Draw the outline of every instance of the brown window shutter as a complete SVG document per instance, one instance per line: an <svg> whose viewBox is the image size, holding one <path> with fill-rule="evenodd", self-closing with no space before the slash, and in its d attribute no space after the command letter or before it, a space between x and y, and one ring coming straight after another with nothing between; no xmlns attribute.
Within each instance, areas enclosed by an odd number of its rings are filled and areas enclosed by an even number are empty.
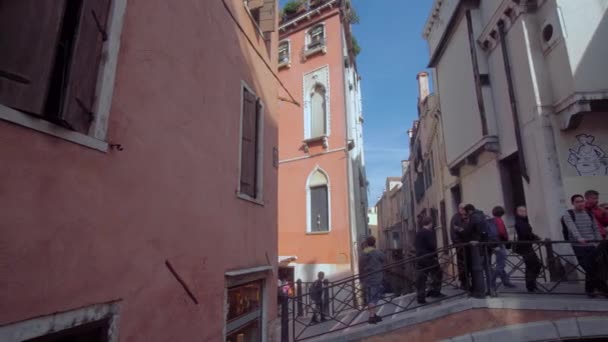
<svg viewBox="0 0 608 342"><path fill-rule="evenodd" d="M0 2L0 104L38 115L42 115L47 97L50 77L54 63L55 53L65 7L65 0L48 1L34 0L9 0Z"/></svg>
<svg viewBox="0 0 608 342"><path fill-rule="evenodd" d="M83 0L79 25L73 51L66 94L65 105L63 109L62 117L74 130L87 134L94 115L93 106L95 99L95 93L102 50L104 40L107 39L107 29L108 14L111 0Z"/></svg>
<svg viewBox="0 0 608 342"><path fill-rule="evenodd" d="M256 166L257 152L257 121L258 103L254 94L245 89L243 91L243 107L242 130L241 153L241 176L240 185L241 193L246 194L253 198L256 198L256 185L257 171Z"/></svg>
<svg viewBox="0 0 608 342"><path fill-rule="evenodd" d="M276 0L264 0L264 5L260 11L260 29L264 32L274 32L276 28L276 20L277 22L276 13Z"/></svg>
<svg viewBox="0 0 608 342"><path fill-rule="evenodd" d="M262 8L264 5L264 0L248 0L247 3L249 10L254 10Z"/></svg>

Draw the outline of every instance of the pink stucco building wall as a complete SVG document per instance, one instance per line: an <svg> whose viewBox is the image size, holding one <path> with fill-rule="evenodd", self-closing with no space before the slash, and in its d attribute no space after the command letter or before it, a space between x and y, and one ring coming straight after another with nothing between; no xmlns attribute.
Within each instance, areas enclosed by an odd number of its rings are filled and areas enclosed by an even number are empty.
<svg viewBox="0 0 608 342"><path fill-rule="evenodd" d="M104 153L0 119L0 290L0 326L99 303L118 301L120 308L118 331L121 341L220 341L224 339L227 271L277 265L277 185L278 169L273 166L273 150L278 144L276 64L276 32L269 35L270 51L240 0L212 1L129 1L126 5L106 142L122 144L124 151L110 150ZM263 205L243 200L235 195L239 178L239 164L241 84L244 80L264 102L263 175ZM265 272L266 285L265 320L270 321L276 317L276 275L272 269ZM194 303L164 264L168 259L200 303ZM242 27L242 33L231 17L230 11Z"/></svg>
<svg viewBox="0 0 608 342"><path fill-rule="evenodd" d="M304 101L309 93L310 89L303 89L307 75L326 68L328 81L325 85L329 93L328 100L329 132L325 146L319 141L308 143L308 151L304 149L305 121L304 108L295 107L286 103L280 103L280 129L279 140L280 144L279 199L279 255L283 257L292 256L298 259L290 264L292 280L315 281L318 271L323 271L331 279L344 276L352 270L351 224L349 206L348 164L350 159L347 146L347 114L345 105L344 38L345 34L339 7L335 3L333 7L322 7L319 13L311 10L310 20L301 20L294 24L286 24L280 35L280 41L290 41L290 66L281 69L279 75L285 85ZM318 169L322 171L328 179L330 224L328 232L308 232L307 227L307 181L313 172ZM313 54L303 58L308 30L319 24L324 25L326 44L325 51Z"/></svg>

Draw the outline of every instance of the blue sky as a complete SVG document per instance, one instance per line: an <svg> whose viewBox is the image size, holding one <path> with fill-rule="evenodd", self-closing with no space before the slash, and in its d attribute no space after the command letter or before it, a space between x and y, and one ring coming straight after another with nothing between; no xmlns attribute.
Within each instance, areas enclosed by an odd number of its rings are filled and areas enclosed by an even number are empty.
<svg viewBox="0 0 608 342"><path fill-rule="evenodd" d="M401 176L401 160L408 158L408 145L407 132L417 115L417 89L416 74L425 69L429 59L427 46L422 37L422 30L432 4L432 0L352 0L361 22L352 28L362 50L358 58L358 68L362 78L365 154L368 178L370 183L369 192L369 205L374 206L383 190L386 176ZM288 0L280 0L281 6Z"/></svg>

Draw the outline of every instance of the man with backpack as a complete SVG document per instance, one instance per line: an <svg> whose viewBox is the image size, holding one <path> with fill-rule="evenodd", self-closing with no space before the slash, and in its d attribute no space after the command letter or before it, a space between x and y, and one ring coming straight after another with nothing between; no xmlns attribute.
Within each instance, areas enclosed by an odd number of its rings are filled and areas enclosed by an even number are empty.
<svg viewBox="0 0 608 342"><path fill-rule="evenodd" d="M326 320L324 315L323 300L323 286L324 276L325 276L324 272L318 272L318 278L312 285L310 291L311 298L314 305L313 317L311 321L312 325L320 322L317 318L318 314L320 317L320 321L323 322Z"/></svg>
<svg viewBox="0 0 608 342"><path fill-rule="evenodd" d="M608 297L608 286L598 278L596 256L597 258L597 244L589 241L602 240L597 223L592 213L586 210L585 206L586 202L582 195L576 194L571 197L571 202L574 208L567 211L562 218L563 232L565 239L572 242L573 249L579 263L585 272L585 292L591 298L595 297L595 290L598 290L603 295Z"/></svg>
<svg viewBox="0 0 608 342"><path fill-rule="evenodd" d="M496 230L492 231L492 226L489 221L489 219L482 211L475 208L472 204L465 205L465 210L469 219L469 224L465 230L465 234L471 237L471 241L475 241L487 243L492 241L497 242L498 238ZM492 284L491 259L493 246L489 244L485 244L479 249L483 273L485 279L484 284L486 288L486 293L488 293Z"/></svg>
<svg viewBox="0 0 608 342"><path fill-rule="evenodd" d="M511 282L508 274L505 269L506 265L507 250L507 246L505 243L509 241L509 238L505 223L502 218L504 216L505 212L504 208L500 206L496 206L492 211L493 217L488 220L489 228L489 237L490 241L504 242L500 244L497 244L493 250L496 260L496 267L493 271L491 279L491 284L494 289L496 289L496 279L500 277L504 286L508 288L512 288L516 287Z"/></svg>

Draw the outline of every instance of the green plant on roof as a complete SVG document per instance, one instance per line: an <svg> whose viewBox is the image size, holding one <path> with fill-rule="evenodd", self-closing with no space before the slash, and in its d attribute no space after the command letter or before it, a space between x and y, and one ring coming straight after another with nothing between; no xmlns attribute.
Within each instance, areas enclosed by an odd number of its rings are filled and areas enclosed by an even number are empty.
<svg viewBox="0 0 608 342"><path fill-rule="evenodd" d="M294 14L298 12L302 4L302 0L293 0L288 2L287 2L282 9L283 15L290 15Z"/></svg>
<svg viewBox="0 0 608 342"><path fill-rule="evenodd" d="M352 41L351 47L351 51L352 53L355 57L358 56L361 51L361 48L355 36L353 35L351 35L351 43Z"/></svg>
<svg viewBox="0 0 608 342"><path fill-rule="evenodd" d="M361 21L356 11L350 2L346 2L346 10L345 17L347 21L351 24L357 24Z"/></svg>

